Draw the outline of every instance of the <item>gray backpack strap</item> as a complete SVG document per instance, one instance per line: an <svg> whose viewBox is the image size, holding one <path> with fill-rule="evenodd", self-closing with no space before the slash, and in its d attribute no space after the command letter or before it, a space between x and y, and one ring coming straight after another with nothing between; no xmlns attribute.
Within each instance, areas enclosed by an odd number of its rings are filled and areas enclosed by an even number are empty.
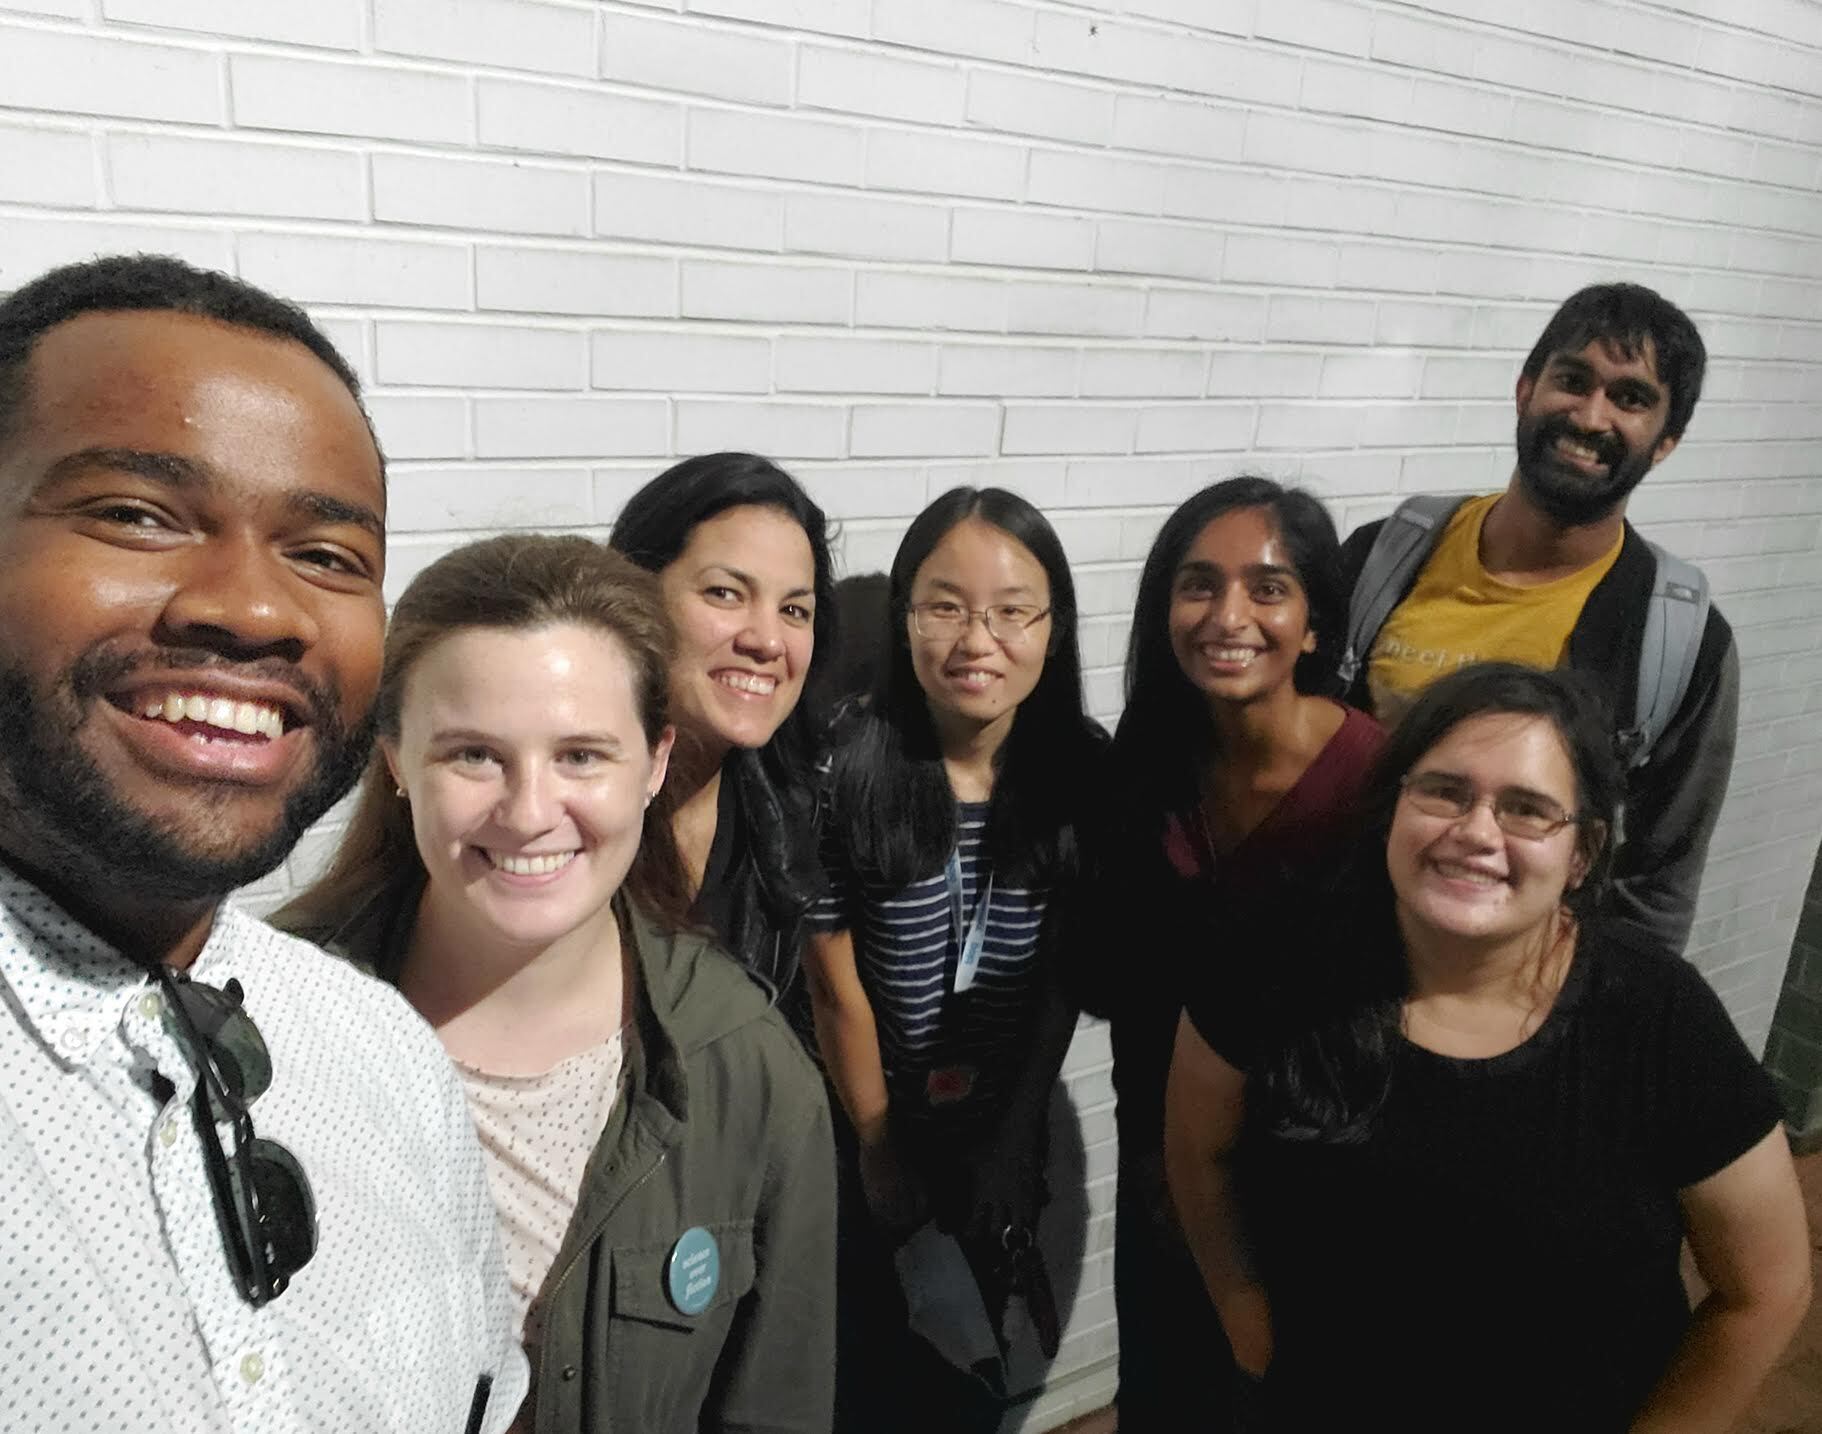
<svg viewBox="0 0 1822 1434"><path fill-rule="evenodd" d="M1706 577L1698 568L1646 540L1657 564L1647 612L1640 656L1633 728L1620 734L1620 750L1629 767L1643 766L1681 705L1692 678L1710 608L1710 595Z"/></svg>
<svg viewBox="0 0 1822 1434"><path fill-rule="evenodd" d="M1468 498L1456 495L1421 495L1404 500L1381 526L1354 585L1349 604L1347 638L1337 673L1344 691L1351 689L1368 657L1377 634L1415 578L1454 512Z"/></svg>

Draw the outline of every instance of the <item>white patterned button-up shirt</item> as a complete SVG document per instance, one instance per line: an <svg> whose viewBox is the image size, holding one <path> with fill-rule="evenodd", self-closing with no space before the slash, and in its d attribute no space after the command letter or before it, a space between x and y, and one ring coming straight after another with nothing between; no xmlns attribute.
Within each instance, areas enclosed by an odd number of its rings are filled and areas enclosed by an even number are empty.
<svg viewBox="0 0 1822 1434"><path fill-rule="evenodd" d="M236 977L272 1059L272 1085L250 1108L256 1134L288 1147L312 1184L318 1220L317 1252L278 1298L256 1310L236 1291L189 1103L196 1077L167 1027L159 986L16 874L0 866L0 1424L10 1431L132 1431L136 1434L360 1434L377 1430L464 1434L481 1377L493 1379L482 1430L504 1430L527 1388L485 1175L461 1087L433 1032L391 988L243 913L224 907L190 976L217 987ZM155 1074L176 1091L160 1101Z"/></svg>

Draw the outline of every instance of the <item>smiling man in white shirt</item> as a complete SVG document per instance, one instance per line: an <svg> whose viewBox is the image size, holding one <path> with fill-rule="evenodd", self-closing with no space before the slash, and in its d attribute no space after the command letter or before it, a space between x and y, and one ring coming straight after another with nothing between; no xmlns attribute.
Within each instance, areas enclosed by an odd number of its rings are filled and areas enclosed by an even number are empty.
<svg viewBox="0 0 1822 1434"><path fill-rule="evenodd" d="M0 302L0 866L0 1369L0 1401L9 1430L504 1430L525 1391L485 1178L461 1092L433 1034L389 988L221 903L230 891L272 869L365 765L383 636L384 468L352 371L301 311L228 277L147 255L57 269Z"/></svg>

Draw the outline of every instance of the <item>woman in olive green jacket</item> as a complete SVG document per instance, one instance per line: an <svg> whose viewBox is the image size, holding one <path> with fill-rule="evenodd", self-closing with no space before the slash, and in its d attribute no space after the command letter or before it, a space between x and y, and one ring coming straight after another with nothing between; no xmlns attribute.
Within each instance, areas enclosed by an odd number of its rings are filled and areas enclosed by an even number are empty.
<svg viewBox="0 0 1822 1434"><path fill-rule="evenodd" d="M752 1430L821 1434L829 1428L833 1373L834 1177L829 1115L821 1081L759 982L684 923L686 888L662 806L646 811L661 790L672 737L665 712L671 633L655 579L587 539L511 535L473 544L431 564L404 593L393 617L378 708L380 750L332 869L278 920L368 965L402 990L437 1029L462 1076L482 1140L535 1379L516 1428L598 1434Z"/></svg>

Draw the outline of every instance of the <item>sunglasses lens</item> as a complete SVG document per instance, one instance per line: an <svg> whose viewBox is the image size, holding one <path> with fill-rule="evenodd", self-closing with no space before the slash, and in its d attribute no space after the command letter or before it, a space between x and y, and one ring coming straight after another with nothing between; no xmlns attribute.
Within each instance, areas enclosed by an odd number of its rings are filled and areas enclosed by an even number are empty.
<svg viewBox="0 0 1822 1434"><path fill-rule="evenodd" d="M316 1249L317 1227L311 1188L294 1156L282 1146L270 1140L254 1138L249 1150L260 1231L268 1247L270 1272L279 1279L287 1279L308 1263Z"/></svg>
<svg viewBox="0 0 1822 1434"><path fill-rule="evenodd" d="M206 1044L219 1073L229 1091L242 1105L250 1105L269 1089L272 1073L270 1056L257 1027L241 1005L238 982L231 982L227 992L189 981L176 988L186 1014Z"/></svg>

